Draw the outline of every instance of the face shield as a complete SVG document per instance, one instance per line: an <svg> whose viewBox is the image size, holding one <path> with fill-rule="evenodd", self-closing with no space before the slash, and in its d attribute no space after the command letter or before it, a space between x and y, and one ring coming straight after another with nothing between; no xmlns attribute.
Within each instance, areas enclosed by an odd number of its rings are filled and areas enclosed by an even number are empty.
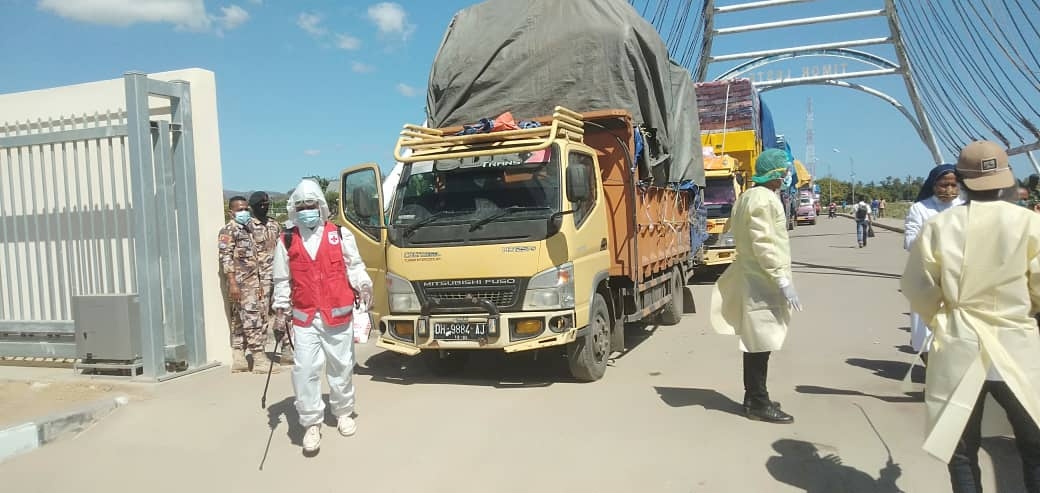
<svg viewBox="0 0 1040 493"><path fill-rule="evenodd" d="M323 192L319 184L315 181L311 179L304 179L297 186L289 198L287 205L288 218L293 225L297 225L299 211L298 206L303 206L317 203L321 224L329 219L330 215L329 209Z"/></svg>

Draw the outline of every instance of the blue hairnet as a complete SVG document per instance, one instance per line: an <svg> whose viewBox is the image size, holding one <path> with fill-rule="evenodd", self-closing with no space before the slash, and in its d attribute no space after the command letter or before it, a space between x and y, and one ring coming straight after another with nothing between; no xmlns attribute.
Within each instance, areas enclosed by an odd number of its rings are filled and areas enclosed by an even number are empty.
<svg viewBox="0 0 1040 493"><path fill-rule="evenodd" d="M784 151L777 149L768 149L758 156L755 163L755 173L752 179L756 184L763 184L775 180L782 179L787 171L788 164L787 155Z"/></svg>

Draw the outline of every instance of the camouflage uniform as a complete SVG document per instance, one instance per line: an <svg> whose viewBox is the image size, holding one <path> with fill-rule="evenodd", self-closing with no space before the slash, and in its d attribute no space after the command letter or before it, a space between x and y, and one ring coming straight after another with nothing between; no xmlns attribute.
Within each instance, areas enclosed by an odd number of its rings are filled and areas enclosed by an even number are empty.
<svg viewBox="0 0 1040 493"><path fill-rule="evenodd" d="M257 247L257 256L259 267L260 289L262 303L261 310L262 326L266 329L272 318L271 304L273 293L273 264L275 248L282 235L283 227L276 221L270 218L265 225L254 217L251 222Z"/></svg>
<svg viewBox="0 0 1040 493"><path fill-rule="evenodd" d="M218 238L218 248L221 265L225 274L233 273L241 294L240 302L231 301L231 348L237 350L244 350L253 353L265 350L267 314L270 310L270 273L268 277L266 295L263 288L261 262L263 258L262 247L268 243L268 231L253 218L248 225L243 226L232 220L221 229Z"/></svg>

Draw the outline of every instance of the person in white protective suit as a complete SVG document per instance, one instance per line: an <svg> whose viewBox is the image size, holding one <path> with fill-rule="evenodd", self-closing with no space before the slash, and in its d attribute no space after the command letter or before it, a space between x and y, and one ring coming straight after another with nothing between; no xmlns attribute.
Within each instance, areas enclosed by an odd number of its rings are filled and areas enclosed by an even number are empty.
<svg viewBox="0 0 1040 493"><path fill-rule="evenodd" d="M960 190L956 177L954 165L944 164L933 168L923 185L914 204L910 208L905 219L904 236L904 249L910 250L924 225L932 218L941 212L964 203L960 195ZM927 346L926 342L930 336L930 331L918 314L911 311L911 346L914 352L920 355L927 364Z"/></svg>
<svg viewBox="0 0 1040 493"><path fill-rule="evenodd" d="M792 423L793 417L781 410L779 403L770 400L766 384L769 357L772 351L781 349L786 336L791 310L802 310L801 304L792 282L790 250L784 208L777 194L787 171L786 155L782 150L771 149L762 153L756 161L756 170L752 179L757 185L740 196L734 206L727 227L733 234L736 251L735 261L719 279L712 290L711 323L716 332L739 336L743 359L744 387L744 410L749 419L778 423Z"/></svg>
<svg viewBox="0 0 1040 493"><path fill-rule="evenodd" d="M353 415L355 400L352 378L354 366L352 319L356 296L360 296L367 306L371 306L372 284L352 233L329 222L329 209L320 186L314 180L304 179L290 196L287 206L289 217L293 225L276 247L273 271L274 288L273 307L282 314L291 307L292 323L292 340L295 350L292 378L300 424L306 429L303 441L304 453L315 453L319 448L324 410L320 373L324 365L329 388L332 412L338 419L337 427L340 435L349 436L357 431Z"/></svg>
<svg viewBox="0 0 1040 493"><path fill-rule="evenodd" d="M1000 191L1011 186L1014 179L1003 147L989 141L972 142L961 151L956 167L961 186L966 190L968 203L940 213L925 225L913 246L901 280L902 293L933 332L926 378L927 434L923 449L947 463L954 492L981 492L978 456L984 400L988 393L1003 407L1012 426L1023 465L1027 492L1040 493L1040 399L1037 386L1040 381L1040 334L1033 316L1040 308L1040 215L1002 200Z"/></svg>

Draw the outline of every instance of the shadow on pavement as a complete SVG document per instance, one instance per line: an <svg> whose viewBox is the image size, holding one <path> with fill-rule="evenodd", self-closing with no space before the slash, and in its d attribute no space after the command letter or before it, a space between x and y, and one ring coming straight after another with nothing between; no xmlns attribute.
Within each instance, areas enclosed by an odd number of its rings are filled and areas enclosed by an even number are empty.
<svg viewBox="0 0 1040 493"><path fill-rule="evenodd" d="M781 455L768 458L765 469L778 481L810 493L890 493L903 492L896 484L902 473L900 466L889 458L887 464L879 471L877 479L867 473L842 463L841 458L833 448L793 439L782 439L773 443L773 449Z"/></svg>
<svg viewBox="0 0 1040 493"><path fill-rule="evenodd" d="M568 374L565 356L562 350L545 349L538 352L525 352L513 354L491 351L474 351L466 367L457 374L449 376L438 376L431 373L419 356L410 357L389 351L384 351L371 356L355 370L356 374L371 376L372 381L402 385L425 384L483 386L498 388L530 388L547 387L557 383L576 383Z"/></svg>
<svg viewBox="0 0 1040 493"><path fill-rule="evenodd" d="M854 232L852 233L833 233L811 234L807 234L803 235L799 234L789 236L791 239L800 238L822 237L833 236L851 236L855 234Z"/></svg>
<svg viewBox="0 0 1040 493"><path fill-rule="evenodd" d="M610 360L611 364L629 354L645 342L659 329L659 325L637 322L624 324L625 338L625 350Z"/></svg>
<svg viewBox="0 0 1040 493"><path fill-rule="evenodd" d="M822 445L825 450L813 443L784 438L773 443L773 449L781 454L765 461L765 467L780 483L804 490L809 493L894 493L903 491L895 483L903 474L903 469L889 459L887 463L878 473L878 478L853 467L842 464L841 459L833 448Z"/></svg>
<svg viewBox="0 0 1040 493"><path fill-rule="evenodd" d="M984 437L982 441L982 447L990 457L993 467L993 474L996 484L995 492L1019 492L1026 491L1023 479L1021 460L1013 438L1007 437Z"/></svg>
<svg viewBox="0 0 1040 493"><path fill-rule="evenodd" d="M873 371L875 375L888 379L901 381L905 376L910 367L910 363L903 361L881 360L876 360L860 358L847 358L846 363L850 365L867 369ZM925 371L923 366L915 366L911 376L911 381L915 383L925 383Z"/></svg>
<svg viewBox="0 0 1040 493"><path fill-rule="evenodd" d="M899 346L894 346L894 348L903 353L913 355L917 352L913 350L912 346L908 345L897 345Z"/></svg>
<svg viewBox="0 0 1040 493"><path fill-rule="evenodd" d="M813 269L833 270L842 272L846 272L869 275L875 277L879 277L895 279L900 279L902 274L894 274L860 269L848 267L816 264L796 261L792 261L792 266L803 267Z"/></svg>
<svg viewBox="0 0 1040 493"><path fill-rule="evenodd" d="M270 405L267 409L269 419L268 424L273 433L283 420L287 423L287 435L291 443L298 446L302 446L302 441L305 431L303 427L299 422L299 415L294 405L295 397L291 396ZM327 395L322 397L327 401Z"/></svg>
<svg viewBox="0 0 1040 493"><path fill-rule="evenodd" d="M836 389L827 387L808 385L799 385L795 387L796 392L805 394L828 395L842 395L871 397L885 402L896 403L915 403L924 401L924 396L923 392L908 392L903 395L893 396L884 396L869 394L856 390Z"/></svg>
<svg viewBox="0 0 1040 493"><path fill-rule="evenodd" d="M743 408L741 404L714 390L707 389L664 387L654 387L663 401L671 407L700 406L708 410L719 411L739 416L744 417Z"/></svg>

